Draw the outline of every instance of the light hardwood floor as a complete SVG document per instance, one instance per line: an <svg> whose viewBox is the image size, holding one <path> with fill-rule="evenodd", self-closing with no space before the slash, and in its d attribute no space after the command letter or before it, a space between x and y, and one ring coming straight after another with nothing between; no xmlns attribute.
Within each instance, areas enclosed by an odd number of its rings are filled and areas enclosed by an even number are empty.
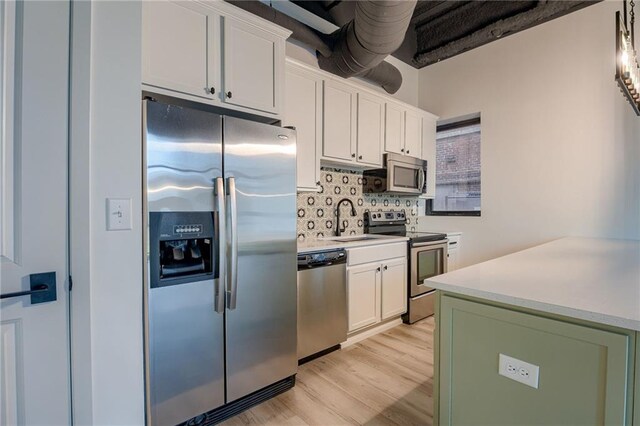
<svg viewBox="0 0 640 426"><path fill-rule="evenodd" d="M412 325L400 325L384 333L378 334L349 347L322 357L300 366L294 388L241 414L224 422L224 426L252 425L431 425L433 410L433 335L434 321L432 317Z"/></svg>

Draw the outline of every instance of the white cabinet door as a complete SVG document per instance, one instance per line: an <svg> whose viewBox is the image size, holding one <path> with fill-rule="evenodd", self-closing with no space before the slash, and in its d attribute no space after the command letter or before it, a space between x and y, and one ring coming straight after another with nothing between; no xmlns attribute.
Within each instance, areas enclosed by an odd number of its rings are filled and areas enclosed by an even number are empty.
<svg viewBox="0 0 640 426"><path fill-rule="evenodd" d="M421 116L416 111L410 110L405 111L405 141L404 152L405 154L413 157L422 158L422 130L421 132L422 123Z"/></svg>
<svg viewBox="0 0 640 426"><path fill-rule="evenodd" d="M349 332L374 324L380 321L380 297L381 267L379 263L370 263L348 268L347 276L348 294L348 304Z"/></svg>
<svg viewBox="0 0 640 426"><path fill-rule="evenodd" d="M404 124L404 108L398 104L387 102L385 106L385 141L384 143L385 151L400 154L404 153L404 133L405 129Z"/></svg>
<svg viewBox="0 0 640 426"><path fill-rule="evenodd" d="M295 126L297 134L297 190L316 190L320 179L320 152L322 140L322 78L291 64L287 64L285 83L286 87L285 94L285 110L283 120L284 126Z"/></svg>
<svg viewBox="0 0 640 426"><path fill-rule="evenodd" d="M457 248L453 249L449 248L448 251L447 267L447 271L450 272L455 270L458 269L458 250Z"/></svg>
<svg viewBox="0 0 640 426"><path fill-rule="evenodd" d="M355 161L356 153L356 91L352 86L340 83L333 80L324 80L323 107L323 156L332 159L336 159L351 162Z"/></svg>
<svg viewBox="0 0 640 426"><path fill-rule="evenodd" d="M436 172L436 118L433 116L422 116L422 159L426 160L427 162L426 190L424 196L428 198L435 198Z"/></svg>
<svg viewBox="0 0 640 426"><path fill-rule="evenodd" d="M406 258L399 258L382 262L382 288L381 292L382 320L405 313L407 309L407 263Z"/></svg>
<svg viewBox="0 0 640 426"><path fill-rule="evenodd" d="M378 97L364 93L358 93L357 116L357 162L380 167L382 166L382 150L384 134L384 101Z"/></svg>
<svg viewBox="0 0 640 426"><path fill-rule="evenodd" d="M224 32L224 45L223 54L224 72L223 76L224 86L224 102L231 104L269 112L276 112L280 106L280 99L284 75L284 40L277 36L256 26L225 16L223 20Z"/></svg>
<svg viewBox="0 0 640 426"><path fill-rule="evenodd" d="M199 7L193 3L182 2L176 3L163 0L142 2L142 82L149 85L169 89L191 95L212 99L211 89L220 90L215 72L209 73L207 68L213 64L219 68L215 58L211 58L212 63L208 63L208 34L214 34L217 28L217 15Z"/></svg>

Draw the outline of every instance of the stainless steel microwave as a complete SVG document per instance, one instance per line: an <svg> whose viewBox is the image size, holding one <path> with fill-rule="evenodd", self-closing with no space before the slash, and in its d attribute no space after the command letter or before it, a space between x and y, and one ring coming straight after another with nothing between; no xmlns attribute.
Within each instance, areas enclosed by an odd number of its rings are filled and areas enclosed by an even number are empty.
<svg viewBox="0 0 640 426"><path fill-rule="evenodd" d="M425 191L426 185L426 175L427 161L412 157L390 153L384 155L384 168L380 169L366 170L363 174L363 193L369 193L421 194Z"/></svg>

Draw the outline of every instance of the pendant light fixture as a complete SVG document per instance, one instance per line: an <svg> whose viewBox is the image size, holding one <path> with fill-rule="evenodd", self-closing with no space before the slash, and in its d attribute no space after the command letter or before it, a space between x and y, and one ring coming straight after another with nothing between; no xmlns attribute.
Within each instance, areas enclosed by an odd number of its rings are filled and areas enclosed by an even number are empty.
<svg viewBox="0 0 640 426"><path fill-rule="evenodd" d="M634 10L635 2L631 0L629 4L631 12L627 13L627 0L623 0L623 17L620 11L616 12L616 80L622 92L629 102L637 115L640 116L640 65L635 47L634 33L635 15ZM626 21L629 15L630 21Z"/></svg>

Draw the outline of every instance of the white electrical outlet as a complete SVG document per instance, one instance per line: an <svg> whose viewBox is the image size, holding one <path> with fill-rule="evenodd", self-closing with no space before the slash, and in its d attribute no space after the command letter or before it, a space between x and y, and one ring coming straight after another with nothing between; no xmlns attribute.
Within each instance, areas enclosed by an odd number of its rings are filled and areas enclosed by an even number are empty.
<svg viewBox="0 0 640 426"><path fill-rule="evenodd" d="M132 230L131 213L131 199L107 199L107 230L111 231L116 230Z"/></svg>
<svg viewBox="0 0 640 426"><path fill-rule="evenodd" d="M503 376L526 385L537 389L539 381L539 366L534 365L521 360L516 359L500 353L499 356L499 368L498 373Z"/></svg>

